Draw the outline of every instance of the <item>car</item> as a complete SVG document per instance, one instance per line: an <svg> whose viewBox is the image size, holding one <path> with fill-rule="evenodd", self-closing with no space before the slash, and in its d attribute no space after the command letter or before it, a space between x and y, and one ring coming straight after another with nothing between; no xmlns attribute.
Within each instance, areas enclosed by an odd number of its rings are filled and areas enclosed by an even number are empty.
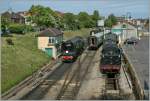
<svg viewBox="0 0 150 101"><path fill-rule="evenodd" d="M124 44L137 44L138 43L138 39L134 37L133 37L126 39L124 42Z"/></svg>

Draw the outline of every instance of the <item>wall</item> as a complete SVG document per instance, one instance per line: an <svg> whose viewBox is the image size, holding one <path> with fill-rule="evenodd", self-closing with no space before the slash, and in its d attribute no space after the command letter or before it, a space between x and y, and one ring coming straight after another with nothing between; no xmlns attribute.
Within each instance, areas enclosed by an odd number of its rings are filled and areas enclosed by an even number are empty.
<svg viewBox="0 0 150 101"><path fill-rule="evenodd" d="M40 49L44 51L45 51L45 48L52 48L53 50L53 58L55 58L56 60L57 54L57 50L55 46L53 45L48 45L48 43L49 37L38 37L38 49Z"/></svg>
<svg viewBox="0 0 150 101"><path fill-rule="evenodd" d="M113 29L120 29L123 31L119 34L118 34L120 39L118 39L122 41L120 42L122 42L128 38L129 38L133 37L138 38L137 28L136 28L133 26L125 23L127 27L126 28L122 28L122 24L123 26L122 22L121 24L119 24L115 26L113 26Z"/></svg>

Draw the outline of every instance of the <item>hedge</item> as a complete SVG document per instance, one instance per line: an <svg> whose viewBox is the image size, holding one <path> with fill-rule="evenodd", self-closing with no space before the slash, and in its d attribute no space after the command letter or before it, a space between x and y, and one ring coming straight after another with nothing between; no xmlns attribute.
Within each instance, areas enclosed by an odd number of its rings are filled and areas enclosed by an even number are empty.
<svg viewBox="0 0 150 101"><path fill-rule="evenodd" d="M9 31L12 33L21 34L25 34L27 32L33 31L33 30L32 26L28 25L18 24L11 24L9 27Z"/></svg>

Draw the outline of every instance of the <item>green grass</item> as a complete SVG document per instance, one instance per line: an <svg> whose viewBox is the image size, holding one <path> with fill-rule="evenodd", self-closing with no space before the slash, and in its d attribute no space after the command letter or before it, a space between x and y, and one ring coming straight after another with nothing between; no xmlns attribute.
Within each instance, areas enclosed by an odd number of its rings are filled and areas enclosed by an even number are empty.
<svg viewBox="0 0 150 101"><path fill-rule="evenodd" d="M85 37L89 36L90 30L92 29L80 29L82 30L78 30L72 31L73 30L64 31L64 39L66 40L71 38L75 36L80 36Z"/></svg>
<svg viewBox="0 0 150 101"><path fill-rule="evenodd" d="M38 33L28 33L30 34L20 35L12 34L12 38L11 35L4 37L1 38L1 75L2 73L1 80L1 87L2 93L6 91L23 80L30 75L35 71L42 67L42 66L50 60L46 54L37 48L37 37L34 36ZM85 37L89 35L89 33L90 29L80 29L82 30L70 31L64 31L64 39L66 40L71 38L75 36L80 36ZM14 43L14 45L8 45L6 41L8 38L12 39Z"/></svg>
<svg viewBox="0 0 150 101"><path fill-rule="evenodd" d="M6 91L12 87L17 84L28 76L32 74L32 72L33 72L40 68L45 64L49 62L49 60L50 60L46 54L37 48L37 37L35 37L35 33L28 33L30 34L21 35L17 35L13 34L12 36L14 37L2 37L1 40L1 75L2 73L1 80L1 89L2 93ZM14 43L14 45L8 45L6 41L8 38L12 39Z"/></svg>

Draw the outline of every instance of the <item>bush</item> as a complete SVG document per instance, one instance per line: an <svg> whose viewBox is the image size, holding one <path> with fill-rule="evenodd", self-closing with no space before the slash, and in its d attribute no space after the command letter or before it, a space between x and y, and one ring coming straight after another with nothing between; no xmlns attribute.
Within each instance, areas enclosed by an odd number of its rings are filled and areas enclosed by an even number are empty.
<svg viewBox="0 0 150 101"><path fill-rule="evenodd" d="M10 39L6 39L7 44L10 45L14 45L13 41L11 40L13 39L8 38Z"/></svg>
<svg viewBox="0 0 150 101"><path fill-rule="evenodd" d="M5 33L6 31L6 26L5 25L1 25L1 29L2 33Z"/></svg>
<svg viewBox="0 0 150 101"><path fill-rule="evenodd" d="M25 32L25 25L19 24L13 24L9 26L9 30L11 33L24 34Z"/></svg>
<svg viewBox="0 0 150 101"><path fill-rule="evenodd" d="M25 28L27 32L33 32L34 30L34 28L30 25L26 25Z"/></svg>

